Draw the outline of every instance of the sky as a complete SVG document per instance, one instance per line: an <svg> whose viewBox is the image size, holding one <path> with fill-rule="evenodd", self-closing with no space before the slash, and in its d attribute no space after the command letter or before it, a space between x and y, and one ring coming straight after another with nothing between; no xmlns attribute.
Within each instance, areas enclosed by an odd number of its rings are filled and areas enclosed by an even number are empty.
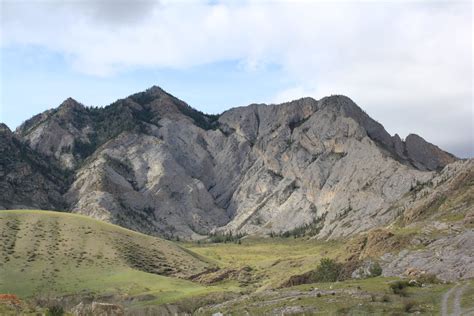
<svg viewBox="0 0 474 316"><path fill-rule="evenodd" d="M0 121L14 129L26 119L49 108L56 107L69 96L88 106L105 106L116 100L157 85L201 111L208 113L220 113L232 107L258 103L279 103L308 96L318 99L331 94L347 95L392 134L398 133L402 138L413 132L460 157L474 157L473 54L472 1L237 1L171 1L71 0L67 1L43 0L0 0Z"/></svg>

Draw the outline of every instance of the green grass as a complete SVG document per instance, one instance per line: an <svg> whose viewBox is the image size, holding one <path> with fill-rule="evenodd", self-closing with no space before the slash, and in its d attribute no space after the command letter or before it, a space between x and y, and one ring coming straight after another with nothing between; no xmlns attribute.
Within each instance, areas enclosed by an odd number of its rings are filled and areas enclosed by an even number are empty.
<svg viewBox="0 0 474 316"><path fill-rule="evenodd" d="M440 220L446 222L450 223L453 222L457 222L461 221L465 218L465 214L463 213L452 213L452 212L443 215L439 217Z"/></svg>
<svg viewBox="0 0 474 316"><path fill-rule="evenodd" d="M0 246L0 293L10 293L25 298L42 295L89 293L97 294L124 293L129 295L156 294L159 302L168 302L190 296L221 290L226 287L207 287L175 277L185 277L200 272L212 265L201 257L168 241L134 232L117 226L94 220L85 216L47 211L0 211L0 234L2 242Z"/></svg>
<svg viewBox="0 0 474 316"><path fill-rule="evenodd" d="M53 277L48 276L44 278L39 274L35 272L23 274L13 273L9 275L2 275L2 283L0 287L2 293L14 293L24 298L35 296L51 296L59 294L63 295L68 294L96 294L100 295L109 294L123 294L134 296L148 294L157 295L158 299L157 302L163 303L178 300L189 296L212 292L221 289L216 287L205 287L195 283L177 278L157 275L144 272L128 268L123 267L121 268L111 268L105 269L89 268L85 269L67 268L58 273Z"/></svg>
<svg viewBox="0 0 474 316"><path fill-rule="evenodd" d="M448 284L429 284L424 287L408 287L406 298L392 293L389 287L389 283L400 279L396 278L379 277L357 280L349 280L341 282L315 283L296 286L288 288L277 288L280 284L291 276L313 269L319 264L319 260L323 257L333 258L337 260L345 257L345 244L341 242L328 242L312 240L275 238L244 239L241 245L232 243L224 244L210 244L182 243L187 248L211 259L219 266L225 268L235 268L250 266L255 275L254 292L243 300L204 310L202 314L221 312L225 314L242 315L249 313L253 315L266 315L279 313L279 308L291 307L314 308L311 313L327 315L405 314L405 309L408 304L413 303L414 309L424 315L437 315L440 311L440 304L442 296L452 285ZM294 292L308 293L315 288L325 291L334 291L335 295L324 295L320 297L306 297L302 295L295 297L281 298L275 299L276 296ZM395 230L395 234L414 234L415 229Z"/></svg>
<svg viewBox="0 0 474 316"><path fill-rule="evenodd" d="M474 281L470 281L472 282L467 283L468 285L463 294L461 301L461 305L462 309L466 310L470 310L474 311Z"/></svg>
<svg viewBox="0 0 474 316"><path fill-rule="evenodd" d="M188 305L190 313L203 302L214 304L227 299L220 296L222 292L247 293L242 299L215 307L209 306L197 312L205 315L220 312L238 315L248 313L257 315L281 313L285 307L305 308L315 314L332 315L402 314L408 303L413 301L417 310L426 315L439 314L441 297L452 285L446 284L431 284L425 287L411 287L407 289L408 297L402 297L391 292L388 283L398 279L380 277L358 280L308 284L285 288L279 288L290 276L300 274L316 268L324 256L340 261L347 257L346 241L323 241L289 238L243 238L241 244L231 243L198 243L184 242L176 244L162 239L145 235L80 215L42 211L0 211L0 293L13 293L25 299L34 297L73 294L101 295L118 294L122 297L134 297L147 296L146 300L128 303L127 308L139 308L173 302L177 304ZM250 275L250 281L241 282L234 277L206 286L183 279L216 266L225 269L245 269ZM463 308L474 308L470 301L474 288L471 282L462 300ZM396 235L414 235L418 227L391 228ZM326 293L322 296L308 295L314 287ZM0 314L9 312L0 303Z"/></svg>
<svg viewBox="0 0 474 316"><path fill-rule="evenodd" d="M260 292L248 297L243 300L221 306L204 310L202 314L214 313L219 311L225 314L240 315L250 314L255 315L269 315L276 314L280 309L293 307L303 308L307 314L328 315L395 315L406 314L405 305L409 302L413 302L415 309L423 315L439 315L441 298L444 292L449 289L450 285L440 284L409 288L407 297L402 297L394 294L388 289L388 284L397 278L388 278L378 277L361 280L353 280L331 283L317 283L304 285L278 290L278 292ZM323 294L319 297L313 294L320 290Z"/></svg>
<svg viewBox="0 0 474 316"><path fill-rule="evenodd" d="M287 238L247 238L242 240L241 244L230 243L222 244L212 244L182 243L182 245L192 251L210 259L216 264L223 268L241 268L246 266L250 266L257 280L255 286L261 289L276 287L292 275L300 274L313 269L319 264L320 259L324 257L337 258L344 254L344 243L337 241L323 241Z"/></svg>

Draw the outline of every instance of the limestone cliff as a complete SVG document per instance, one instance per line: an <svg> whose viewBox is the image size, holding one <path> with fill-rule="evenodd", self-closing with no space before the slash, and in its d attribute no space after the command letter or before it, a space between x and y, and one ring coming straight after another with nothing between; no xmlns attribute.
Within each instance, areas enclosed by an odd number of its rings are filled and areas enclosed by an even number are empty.
<svg viewBox="0 0 474 316"><path fill-rule="evenodd" d="M390 223L411 207L399 204L418 186L432 182L447 165L458 159L415 135L411 135L404 141L387 133L381 124L372 119L350 99L344 96L332 96L317 100L305 98L277 105L255 104L229 110L219 115L209 115L199 112L156 86L101 108L86 107L70 98L57 108L35 116L17 129L15 138L21 139L22 145L60 165L63 171L73 174L72 181L63 184L58 192L65 192L57 197L69 210L119 224L142 232L171 237L198 238L213 231L258 234L279 233L307 227L317 238L335 238L349 236ZM51 208L53 204L42 204L41 208ZM29 207L30 200L25 200L22 205ZM2 199L8 200L8 196L2 193Z"/></svg>

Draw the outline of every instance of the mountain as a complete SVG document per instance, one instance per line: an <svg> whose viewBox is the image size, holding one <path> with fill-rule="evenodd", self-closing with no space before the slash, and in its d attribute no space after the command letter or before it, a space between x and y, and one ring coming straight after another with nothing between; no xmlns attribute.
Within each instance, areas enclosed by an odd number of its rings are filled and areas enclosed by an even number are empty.
<svg viewBox="0 0 474 316"><path fill-rule="evenodd" d="M372 119L348 97L337 95L318 100L305 98L277 105L257 104L231 109L219 115L208 115L198 111L158 87L152 88L117 101L103 108L86 107L72 99L67 99L58 108L44 112L25 122L10 136L1 135L3 143L8 137L37 157L47 157L48 164L69 175L63 182L54 181L57 200L41 205L30 199L22 200L21 207L57 208L55 203L63 203L68 211L86 215L149 234L168 237L200 238L211 233L264 234L302 232L320 238L337 238L354 235L405 218L409 221L428 215L422 210L427 197L414 194L422 187L428 187L435 192L449 191L447 182L435 180L444 174L450 179L461 173L472 173L472 160L460 160L416 135L409 135L403 142L398 135L392 136L379 123ZM467 213L472 204L470 199L465 204L442 208L443 212ZM1 191L4 208L13 208L12 196ZM462 181L461 185L472 194L472 185ZM41 179L35 179L38 188L45 189ZM11 161L22 161L16 155Z"/></svg>

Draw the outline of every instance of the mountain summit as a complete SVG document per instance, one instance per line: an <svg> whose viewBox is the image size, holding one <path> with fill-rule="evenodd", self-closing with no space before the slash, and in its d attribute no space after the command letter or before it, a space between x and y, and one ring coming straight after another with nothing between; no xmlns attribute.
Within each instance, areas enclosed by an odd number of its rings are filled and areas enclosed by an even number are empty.
<svg viewBox="0 0 474 316"><path fill-rule="evenodd" d="M158 87L154 86L147 90L119 100L103 108L86 107L72 99L67 99L58 107L35 116L20 126L14 134L1 133L2 142L21 148L48 161L65 175L59 180L31 179L33 185L43 189L38 192L40 204L25 198L17 191L2 191L2 208L31 207L57 209L60 204L71 211L114 223L142 232L168 237L199 238L210 233L268 234L310 229L316 238L336 238L352 235L389 223L403 215L409 220L425 216L428 204L435 203L446 182L432 182L439 177L453 178L460 174L472 174L472 161L462 161L416 135L409 135L404 142L398 135L392 136L348 97L337 95L318 100L305 98L277 105L257 104L231 109L219 115L208 115L196 110ZM4 170L0 182L4 186L11 182L11 172L19 172L19 166L14 165L11 170ZM16 154L7 157L17 163L26 157ZM426 191L423 197L415 195L421 185Z"/></svg>

